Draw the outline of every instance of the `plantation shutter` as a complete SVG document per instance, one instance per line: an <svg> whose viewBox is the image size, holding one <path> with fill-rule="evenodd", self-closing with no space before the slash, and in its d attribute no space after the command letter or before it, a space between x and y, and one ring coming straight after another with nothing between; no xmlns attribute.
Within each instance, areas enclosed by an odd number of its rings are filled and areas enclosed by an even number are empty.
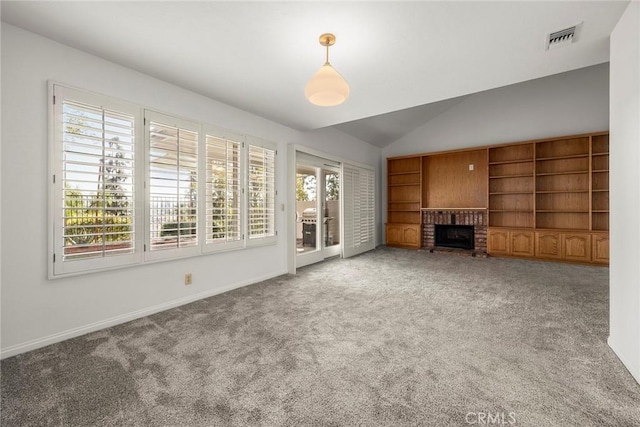
<svg viewBox="0 0 640 427"><path fill-rule="evenodd" d="M148 221L149 246L148 251L153 252L165 251L167 256L177 256L181 253L185 255L198 252L198 184L198 149L199 129L198 125L171 117L147 111L145 115L148 144Z"/></svg>
<svg viewBox="0 0 640 427"><path fill-rule="evenodd" d="M342 172L343 182L343 215L344 219L343 234L343 257L350 257L371 250L375 248L375 176L373 171L369 169L350 164L344 163Z"/></svg>
<svg viewBox="0 0 640 427"><path fill-rule="evenodd" d="M248 234L249 242L260 242L264 243L274 241L276 236L275 223L275 198L276 194L275 185L275 157L276 153L275 149L270 148L259 145L248 144L248 210L249 214L248 223Z"/></svg>
<svg viewBox="0 0 640 427"><path fill-rule="evenodd" d="M223 137L213 136L207 133L206 138L206 242L212 248L222 248L239 247L243 246L241 214L242 210L241 191L241 157L242 143ZM239 136L233 139L240 141Z"/></svg>
<svg viewBox="0 0 640 427"><path fill-rule="evenodd" d="M53 90L56 101L54 105L55 163L54 174L57 178L54 183L54 257L53 274L64 274L125 264L135 261L136 243L135 202L134 198L135 154L135 132L138 110L128 104L99 100L85 93L56 85Z"/></svg>

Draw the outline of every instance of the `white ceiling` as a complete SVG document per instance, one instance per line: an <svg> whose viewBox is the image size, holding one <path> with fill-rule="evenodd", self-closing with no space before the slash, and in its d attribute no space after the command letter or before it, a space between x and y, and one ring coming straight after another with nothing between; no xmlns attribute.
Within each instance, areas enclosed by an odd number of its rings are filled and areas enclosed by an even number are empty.
<svg viewBox="0 0 640 427"><path fill-rule="evenodd" d="M464 95L606 62L609 57L609 35L629 1L477 2L214 2L160 1L156 2L120 1L103 2L9 1L1 1L1 16L4 21L263 117L300 130L334 126L363 140L383 146L460 101ZM331 63L351 85L350 98L341 106L326 108L311 105L303 96L305 83L324 62L324 49L318 42L319 34L333 31L338 41L330 50ZM580 23L584 24L577 42L566 47L545 51L545 38L548 33Z"/></svg>

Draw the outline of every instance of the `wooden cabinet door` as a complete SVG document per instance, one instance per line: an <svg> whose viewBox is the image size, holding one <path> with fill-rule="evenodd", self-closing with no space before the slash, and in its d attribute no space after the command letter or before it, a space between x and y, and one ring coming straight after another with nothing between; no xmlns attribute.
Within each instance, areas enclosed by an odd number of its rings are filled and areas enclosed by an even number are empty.
<svg viewBox="0 0 640 427"><path fill-rule="evenodd" d="M542 258L561 258L562 254L561 245L561 233L555 232L536 232L536 256Z"/></svg>
<svg viewBox="0 0 640 427"><path fill-rule="evenodd" d="M418 248L422 246L421 244L420 225L404 225L402 232L402 240L404 245L413 247Z"/></svg>
<svg viewBox="0 0 640 427"><path fill-rule="evenodd" d="M596 234L592 236L592 261L596 263L609 264L609 235L598 235Z"/></svg>
<svg viewBox="0 0 640 427"><path fill-rule="evenodd" d="M510 251L511 255L520 256L534 256L534 237L533 232L529 231L511 231L510 236Z"/></svg>
<svg viewBox="0 0 640 427"><path fill-rule="evenodd" d="M489 254L506 255L510 255L510 247L509 230L500 230L490 229L487 236L488 252Z"/></svg>
<svg viewBox="0 0 640 427"><path fill-rule="evenodd" d="M402 224L386 224L386 245L402 245L403 239L403 228Z"/></svg>
<svg viewBox="0 0 640 427"><path fill-rule="evenodd" d="M588 262L591 260L591 236L586 234L573 234L565 233L563 236L562 249L563 247L563 259Z"/></svg>

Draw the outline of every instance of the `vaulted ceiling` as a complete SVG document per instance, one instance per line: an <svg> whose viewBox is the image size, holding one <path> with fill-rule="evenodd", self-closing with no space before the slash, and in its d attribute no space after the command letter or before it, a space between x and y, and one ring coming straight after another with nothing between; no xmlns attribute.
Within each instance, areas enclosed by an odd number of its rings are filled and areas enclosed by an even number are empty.
<svg viewBox="0 0 640 427"><path fill-rule="evenodd" d="M332 126L375 145L384 146L460 101L465 95L606 62L609 57L609 35L629 1L471 2L270 2L110 1L106 2L2 1L1 16L3 21L296 129L307 130ZM313 106L305 98L303 92L306 82L324 62L324 49L318 42L319 34L332 31L338 39L330 51L331 63L351 85L351 95L343 105L329 108ZM545 50L545 39L549 33L582 23L576 42L562 48Z"/></svg>

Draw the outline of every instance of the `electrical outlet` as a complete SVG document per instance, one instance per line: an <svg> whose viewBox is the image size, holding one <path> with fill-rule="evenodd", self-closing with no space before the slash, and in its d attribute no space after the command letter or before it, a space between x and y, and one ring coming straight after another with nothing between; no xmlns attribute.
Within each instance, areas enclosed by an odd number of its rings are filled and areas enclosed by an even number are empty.
<svg viewBox="0 0 640 427"><path fill-rule="evenodd" d="M185 276L184 281L185 285L191 285L192 283L192 273L186 273Z"/></svg>

